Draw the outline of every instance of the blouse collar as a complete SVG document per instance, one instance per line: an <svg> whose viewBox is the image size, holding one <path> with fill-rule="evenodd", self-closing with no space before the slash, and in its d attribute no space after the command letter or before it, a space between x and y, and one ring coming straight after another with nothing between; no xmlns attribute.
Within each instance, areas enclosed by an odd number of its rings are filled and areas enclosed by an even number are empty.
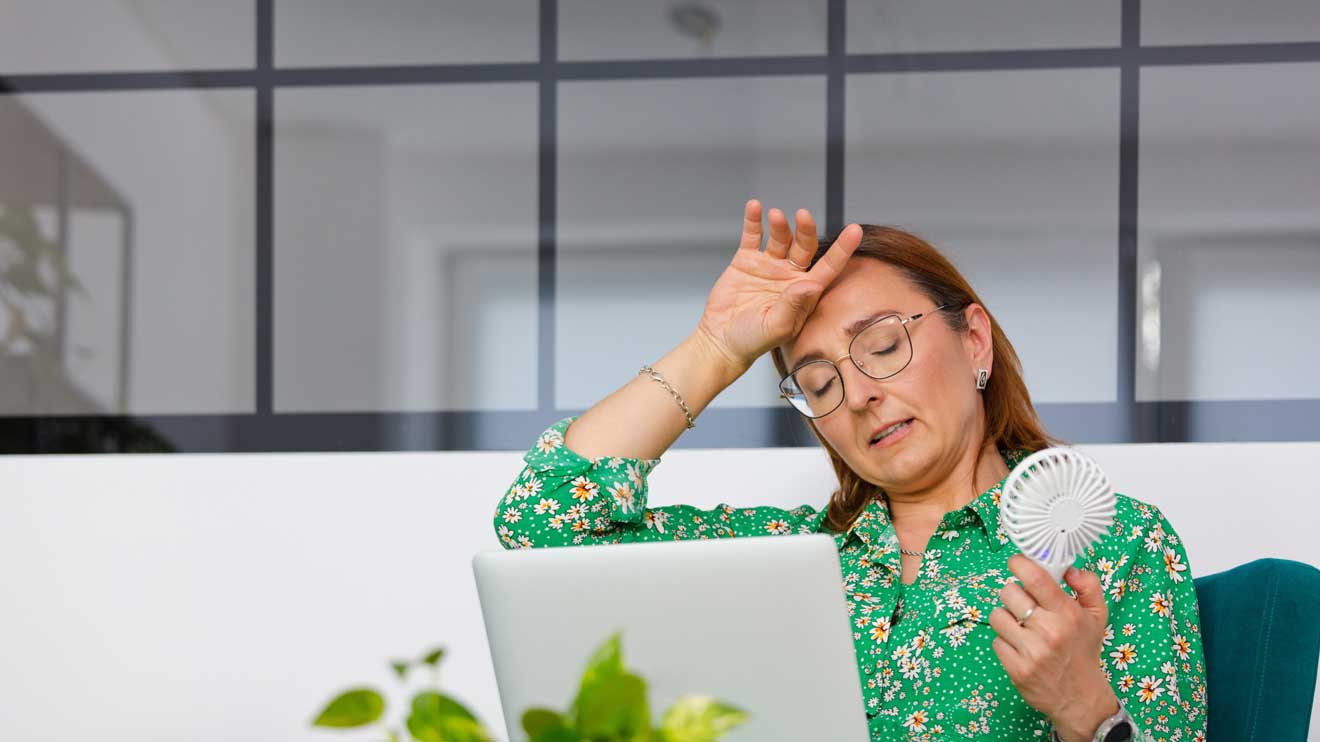
<svg viewBox="0 0 1320 742"><path fill-rule="evenodd" d="M991 551L997 551L1010 542L999 521L1001 491L1007 476L960 509L947 513L936 530L933 538L938 538L943 534L952 533L977 525L983 533ZM840 544L854 536L867 546L868 557L877 562L883 562L887 556L897 557L899 545L889 512L887 498L882 495L872 498L848 531L837 538ZM998 451L1010 472L1030 452L1025 449Z"/></svg>

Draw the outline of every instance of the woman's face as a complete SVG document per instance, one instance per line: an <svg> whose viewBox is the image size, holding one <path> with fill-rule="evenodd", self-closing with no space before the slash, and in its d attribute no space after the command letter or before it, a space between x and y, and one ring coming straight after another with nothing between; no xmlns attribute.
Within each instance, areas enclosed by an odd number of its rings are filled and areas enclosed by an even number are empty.
<svg viewBox="0 0 1320 742"><path fill-rule="evenodd" d="M781 347L789 369L793 369L814 351L836 362L843 379L844 400L836 410L814 421L821 435L859 476L893 494L922 491L940 483L967 454L974 456L981 443L983 412L975 382L977 368L992 369L989 320L983 309L975 304L963 310L970 326L967 333L951 331L942 314L958 309L944 309L907 325L912 347L912 361L898 374L879 381L865 375L844 355L854 334L847 329L857 322L895 312L904 317L933 311L937 305L911 285L897 269L875 259L853 258L837 281L826 291L796 338ZM871 440L891 423L910 420L905 429L875 444Z"/></svg>

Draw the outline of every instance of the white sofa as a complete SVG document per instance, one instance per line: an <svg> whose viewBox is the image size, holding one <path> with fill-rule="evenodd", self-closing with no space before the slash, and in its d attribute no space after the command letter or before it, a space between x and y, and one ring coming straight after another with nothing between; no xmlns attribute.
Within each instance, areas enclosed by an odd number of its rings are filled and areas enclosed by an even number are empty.
<svg viewBox="0 0 1320 742"><path fill-rule="evenodd" d="M438 643L450 648L440 675L446 688L468 701L495 732L504 732L470 567L472 553L498 547L489 523L497 501L520 467L520 453L406 453L402 454L204 455L89 457L0 457L0 655L1 739L45 739L56 728L62 737L118 740L327 740L306 723L335 690L366 682L394 688L386 659L414 655ZM1320 484L1314 474L1320 443L1084 446L1103 465L1118 490L1162 507L1187 544L1193 574L1208 574L1266 555L1320 564ZM674 450L652 476L652 503L823 504L833 477L817 449Z"/></svg>

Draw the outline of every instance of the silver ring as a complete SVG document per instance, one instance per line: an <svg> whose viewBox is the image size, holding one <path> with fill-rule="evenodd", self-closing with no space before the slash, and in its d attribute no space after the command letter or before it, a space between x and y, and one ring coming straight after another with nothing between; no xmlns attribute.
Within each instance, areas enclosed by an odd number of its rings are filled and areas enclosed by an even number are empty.
<svg viewBox="0 0 1320 742"><path fill-rule="evenodd" d="M1036 606L1030 607L1023 616L1017 620L1019 626L1024 626L1027 621L1031 617L1034 612Z"/></svg>
<svg viewBox="0 0 1320 742"><path fill-rule="evenodd" d="M801 265L794 261L789 257L786 256L786 260L792 265L800 270L805 271L809 270L809 267Z"/></svg>

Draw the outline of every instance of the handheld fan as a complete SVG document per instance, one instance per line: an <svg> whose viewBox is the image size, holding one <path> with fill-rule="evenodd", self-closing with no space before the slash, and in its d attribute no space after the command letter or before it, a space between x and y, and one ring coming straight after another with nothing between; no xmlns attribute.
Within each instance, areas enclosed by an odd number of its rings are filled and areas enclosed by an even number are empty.
<svg viewBox="0 0 1320 742"><path fill-rule="evenodd" d="M1024 459L1009 473L1001 492L1001 518L1005 531L1022 552L1042 566L1057 582L1077 555L1081 554L1112 526L1116 507L1116 497L1106 476L1093 459L1071 448L1051 447L1034 453Z"/></svg>

